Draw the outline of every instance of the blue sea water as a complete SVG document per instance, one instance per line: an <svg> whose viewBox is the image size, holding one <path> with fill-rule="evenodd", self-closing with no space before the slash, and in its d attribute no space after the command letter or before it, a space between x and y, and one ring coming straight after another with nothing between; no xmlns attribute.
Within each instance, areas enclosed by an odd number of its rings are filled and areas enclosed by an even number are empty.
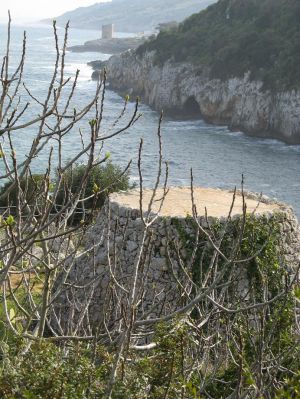
<svg viewBox="0 0 300 399"><path fill-rule="evenodd" d="M227 128L208 124L201 120L189 120L179 121L166 118L163 123L162 130L164 159L169 161L170 171L169 185L190 185L190 168L193 168L195 184L203 186L230 188L240 185L242 173L244 175L246 189L262 193L291 204L300 217L300 146L290 146L276 140L263 139L250 137L240 132L231 132ZM144 185L151 185L157 170L158 150L156 134L159 114L143 104L139 107L142 115L138 122L125 133L105 142L104 152L110 151L113 162L123 166L132 158L133 162L131 173L133 182L138 179L136 163L140 138L144 138L143 163ZM48 26L13 26L12 35L12 62L15 66L21 49L22 33L26 28L28 44L24 77L27 87L31 88L32 94L41 99L45 98L47 85L50 80L55 58L55 49L52 28ZM88 61L99 59L106 60L110 55L95 53L73 53L67 52L65 71L68 76L74 76L76 70L80 68L80 76L74 104L78 108L83 107L91 98L97 84L90 79L92 71L87 65ZM112 91L107 89L104 112L103 133L107 132L123 106L124 99ZM29 150L35 133L35 126L13 134L17 153L20 158L25 157ZM64 159L69 159L81 148L80 138L77 129L64 138ZM96 39L100 32L71 29L69 33L69 45L82 44L85 40ZM34 172L42 172L46 166L49 151L45 150L34 163ZM0 25L0 55L4 55L6 35L6 25ZM89 130L87 117L80 124L83 136L87 138ZM32 104L23 120L28 120L37 113L37 107ZM123 123L129 118L134 106L130 103L128 113ZM64 32L59 28L60 46ZM23 103L28 100L24 94L22 99Z"/></svg>

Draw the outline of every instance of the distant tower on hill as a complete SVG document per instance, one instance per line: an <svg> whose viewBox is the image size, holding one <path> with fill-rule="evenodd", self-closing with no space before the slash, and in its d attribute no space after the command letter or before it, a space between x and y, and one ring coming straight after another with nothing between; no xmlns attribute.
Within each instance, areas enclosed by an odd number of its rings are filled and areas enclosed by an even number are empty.
<svg viewBox="0 0 300 399"><path fill-rule="evenodd" d="M102 39L112 39L114 35L114 24L109 24L105 25L102 25Z"/></svg>

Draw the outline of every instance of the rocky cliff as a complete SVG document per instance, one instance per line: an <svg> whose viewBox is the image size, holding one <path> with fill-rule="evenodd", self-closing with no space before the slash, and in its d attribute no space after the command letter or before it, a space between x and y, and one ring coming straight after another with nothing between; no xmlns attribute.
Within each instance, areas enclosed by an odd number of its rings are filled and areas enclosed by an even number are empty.
<svg viewBox="0 0 300 399"><path fill-rule="evenodd" d="M240 130L253 135L277 138L292 144L300 143L300 92L295 90L278 92L272 92L263 88L263 83L258 81L251 81L249 72L242 78L233 78L223 81L219 79L209 79L209 70L187 63L175 63L168 61L161 65L154 64L154 52L147 52L141 58L133 51L129 51L119 56L113 56L107 63L108 78L112 89L128 94L139 95L143 101L159 111L163 109L168 112L189 116L199 116L212 123L228 125L232 129Z"/></svg>

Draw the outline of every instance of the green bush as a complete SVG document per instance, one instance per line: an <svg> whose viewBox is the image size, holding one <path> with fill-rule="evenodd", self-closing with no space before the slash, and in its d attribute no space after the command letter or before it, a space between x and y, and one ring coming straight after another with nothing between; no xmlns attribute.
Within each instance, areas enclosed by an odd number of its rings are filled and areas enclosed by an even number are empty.
<svg viewBox="0 0 300 399"><path fill-rule="evenodd" d="M290 88L300 87L300 26L299 22L300 14L300 0L221 0L201 12L193 15L172 31L163 31L154 39L148 41L138 48L138 54L142 54L146 51L156 50L156 62L161 64L170 58L177 62L188 61L198 65L204 65L210 68L212 78L226 79L242 75L250 70L252 78L262 80L267 88Z"/></svg>
<svg viewBox="0 0 300 399"><path fill-rule="evenodd" d="M45 176L40 174L34 174L27 177L22 177L20 180L20 185L21 189L26 195L26 200L28 204L32 204L36 199L36 193L42 189L44 182ZM16 206L17 200L17 187L15 186L10 190L9 190L13 183L11 182L6 182L0 189L0 207Z"/></svg>
<svg viewBox="0 0 300 399"><path fill-rule="evenodd" d="M129 170L125 174L121 168L108 161L103 167L99 165L95 167L89 172L85 189L81 195L81 199L93 196L84 202L85 209L97 208L101 208L108 194L121 190L127 190L130 188L129 177ZM63 178L63 183L54 202L58 205L66 204L70 198L70 195L75 193L82 182L83 177L86 171L86 165L80 164L65 174ZM28 177L24 177L20 179L20 186L23 192L26 193L26 201L30 206L37 200L37 193L42 191L45 178L44 175L35 174ZM16 186L9 190L13 183L9 181L0 188L0 207L16 206L17 202L17 188ZM53 180L53 186L55 186L56 180Z"/></svg>
<svg viewBox="0 0 300 399"><path fill-rule="evenodd" d="M95 167L89 172L85 188L81 194L81 199L94 196L84 201L84 209L100 208L102 207L108 194L122 190L127 190L130 188L129 177L129 172L123 173L123 171L120 167L113 164L113 163L109 161L103 166L99 165ZM82 183L82 180L86 171L86 165L80 164L68 172L64 175L62 187L58 193L56 200L56 205L62 205L67 203L71 195L74 194Z"/></svg>
<svg viewBox="0 0 300 399"><path fill-rule="evenodd" d="M28 352L24 355L17 355L10 352L6 352L0 368L0 397L4 399L11 399L15 398L26 399L72 399L99 398L102 390L100 385L107 371L105 365L96 367L91 360L90 353L79 345L69 349L68 356L58 345L42 342L33 344ZM20 350L25 343L21 341L15 341L15 349Z"/></svg>
<svg viewBox="0 0 300 399"><path fill-rule="evenodd" d="M299 373L292 378L288 380L287 380L285 385L276 395L275 399L299 399L300 397L300 372L297 372Z"/></svg>
<svg viewBox="0 0 300 399"><path fill-rule="evenodd" d="M246 352L241 353L243 364L242 380L237 379L241 367L232 361L219 363L222 346L219 336L217 345L218 351L216 360L212 349L210 362L216 362L217 368L209 370L193 369L194 364L193 356L201 356L194 345L196 340L201 339L202 332L196 337L195 332L191 334L186 324L179 320L174 323L156 325L154 341L158 344L156 348L148 352L140 353L128 352L129 360L119 369L112 399L160 399L166 397L173 399L227 398L236 390L240 382L244 390L252 387L258 372L254 358L249 365ZM56 344L43 341L33 343L25 354L21 354L28 343L24 340L13 338L8 346L5 341L0 342L0 399L98 399L103 398L108 383L116 349L87 343ZM282 376L277 376L280 382L276 387L270 385L268 393L259 398L290 399L300 398L299 383L299 374L293 363L297 362L297 348L291 350L291 361ZM242 325L238 323L236 327L238 336L238 331ZM231 342L233 352L236 343ZM264 375L269 385L268 375ZM200 386L205 387L205 394ZM241 322L239 316L236 322ZM294 374L288 372L288 367Z"/></svg>

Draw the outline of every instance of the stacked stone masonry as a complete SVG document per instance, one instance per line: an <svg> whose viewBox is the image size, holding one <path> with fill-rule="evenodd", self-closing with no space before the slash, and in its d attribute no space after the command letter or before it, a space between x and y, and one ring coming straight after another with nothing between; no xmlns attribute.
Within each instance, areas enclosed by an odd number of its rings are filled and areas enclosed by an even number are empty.
<svg viewBox="0 0 300 399"><path fill-rule="evenodd" d="M55 305L61 320L69 320L70 303L75 300L78 313L75 320L79 321L85 303L89 302L88 308L89 322L93 328L102 323L104 318L103 308L111 317L106 323L111 323L120 317L122 310L114 306L114 295L117 295L119 301L126 303L129 294L124 291L130 289L135 267L141 256L142 260L138 277L138 296L141 300L138 312L144 318L166 315L184 305L183 289L180 285L185 286L192 294L192 287L182 265L184 264L188 273L189 255L186 246L186 242L182 238L182 231L186 237L195 235L195 231L191 226L189 215L176 216L159 214L145 235L145 227L138 206L130 207L125 201L127 194L113 196L105 205L98 216L95 223L86 234L86 248L92 249L89 253L81 256L69 274L68 281L72 287L67 288L59 297ZM291 208L265 197L261 197L249 192L246 196L246 201L266 206L266 210L261 213L257 210L256 218L263 217L270 221L276 214L280 225L282 264L292 277L300 261L300 237L297 219ZM205 231L209 231L209 226L217 222L222 226L227 223L227 213L223 216L211 217L199 216L198 221ZM248 290L249 284L245 270L241 270L237 283L237 290L242 294ZM235 213L231 220L241 218L241 214ZM146 250L141 251L141 244L144 240ZM80 286L86 286L85 290L75 289ZM216 191L216 195L222 191ZM72 327L68 326L70 332Z"/></svg>

